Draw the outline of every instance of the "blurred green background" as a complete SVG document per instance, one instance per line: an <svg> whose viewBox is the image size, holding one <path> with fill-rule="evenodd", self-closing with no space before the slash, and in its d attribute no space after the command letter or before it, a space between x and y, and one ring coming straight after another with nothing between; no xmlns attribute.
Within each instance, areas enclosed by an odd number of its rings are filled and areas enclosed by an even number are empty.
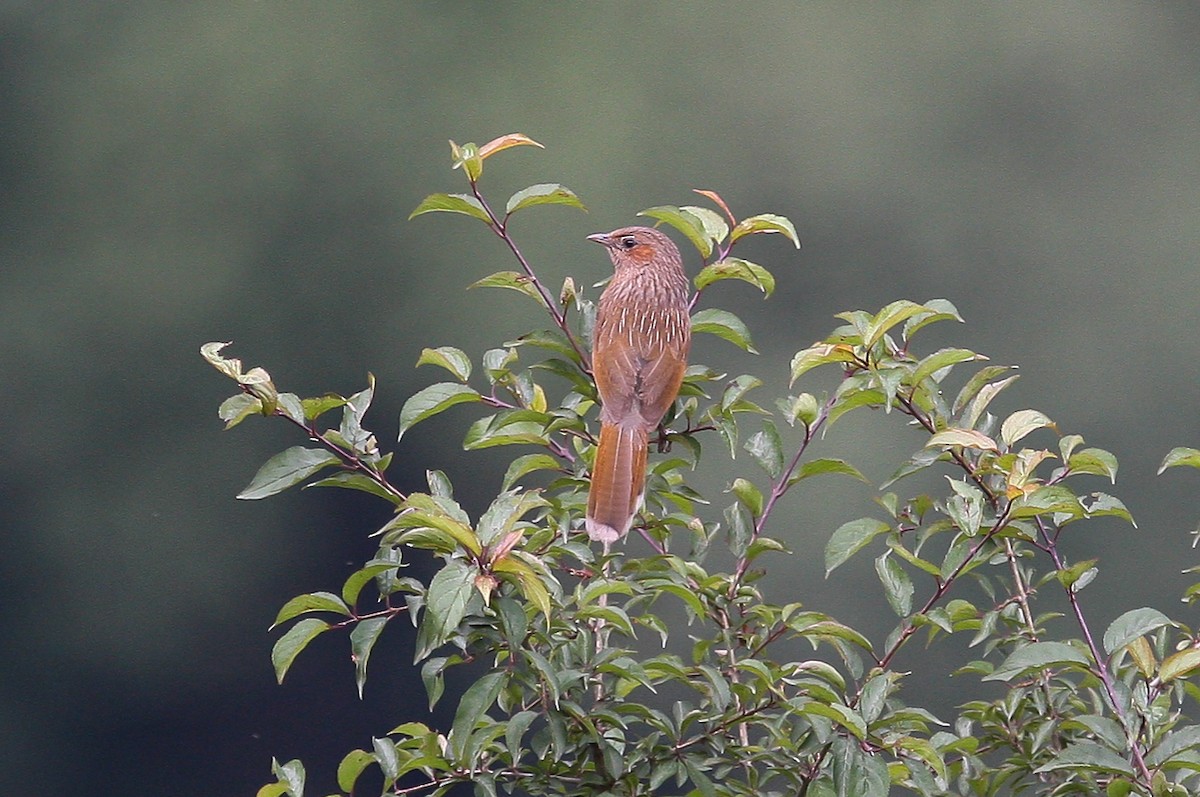
<svg viewBox="0 0 1200 797"><path fill-rule="evenodd" d="M514 229L547 282L593 284L610 268L584 235L631 222L642 207L696 202L690 188L717 189L739 214L774 211L794 220L806 247L797 253L776 235L748 241L743 254L774 268L781 288L764 304L750 287L725 282L705 296L745 318L763 355L748 366L721 340L698 341L696 358L780 377L792 352L827 334L838 311L941 296L956 302L968 325L931 331L921 346L963 345L1020 367L1024 378L994 405L1004 412L1033 406L1122 460L1118 487L1141 527L1094 523L1069 538L1071 556L1101 556L1101 574L1083 596L1100 629L1121 610L1147 604L1180 615L1181 569L1197 562L1187 536L1200 512L1195 474L1153 471L1172 445L1200 443L1196 406L1200 353L1200 8L1194 4L898 4L74 3L8 2L0 12L0 210L3 214L0 379L8 420L0 446L0 646L0 791L7 794L248 794L269 778L270 755L307 761L315 794L331 790L337 758L406 718L424 718L424 697L399 631L375 653L365 701L357 701L344 639L321 639L277 688L270 668L268 624L287 597L336 585L374 549L367 537L385 511L368 497L310 490L248 505L232 498L269 454L301 441L280 423L252 423L223 434L214 411L233 386L198 358L201 342L234 339L233 355L267 367L283 390L355 392L374 371L380 395L369 420L387 445L403 398L439 375L411 369L423 345L458 345L473 354L541 322L517 295L463 291L465 284L511 264L480 224L443 214L404 221L425 193L462 190L445 144L523 131L548 147L507 151L489 162L483 187L499 200L531 182L562 181L591 209L535 208ZM768 585L879 634L892 622L867 558L825 582L820 551L837 524L872 510L866 486L815 483L789 496L775 532L803 555ZM461 408L406 435L392 472L402 488L419 487L425 467L445 468L473 512L498 488L503 459L458 450L469 412ZM867 414L834 428L821 452L848 457L879 483L922 439L892 418ZM896 664L921 670L908 697L953 707L957 687L913 645ZM721 506L721 474L697 478ZM958 638L940 643L939 656L965 656Z"/></svg>

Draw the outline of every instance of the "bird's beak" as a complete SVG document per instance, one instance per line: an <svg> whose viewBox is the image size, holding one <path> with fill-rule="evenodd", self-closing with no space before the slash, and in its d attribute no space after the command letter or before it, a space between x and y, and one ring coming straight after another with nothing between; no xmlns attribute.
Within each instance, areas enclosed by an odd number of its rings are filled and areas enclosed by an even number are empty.
<svg viewBox="0 0 1200 797"><path fill-rule="evenodd" d="M609 246L610 241L608 233L597 233L586 236L587 240L606 246Z"/></svg>

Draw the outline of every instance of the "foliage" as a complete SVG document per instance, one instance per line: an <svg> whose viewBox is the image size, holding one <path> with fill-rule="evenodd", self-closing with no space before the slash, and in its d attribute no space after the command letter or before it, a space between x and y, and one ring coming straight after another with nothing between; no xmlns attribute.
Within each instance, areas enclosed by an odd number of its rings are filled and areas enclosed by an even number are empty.
<svg viewBox="0 0 1200 797"><path fill-rule="evenodd" d="M1097 635L1083 610L1082 593L1098 572L1095 559L1067 562L1060 539L1097 516L1133 520L1120 499L1082 485L1099 476L1115 484L1118 460L1030 408L993 416L996 398L1017 377L966 348L918 352L914 339L932 323L962 320L948 300L896 301L876 312L842 312L842 326L791 358L791 385L817 367L841 372L837 388L823 395L795 391L768 403L750 398L763 380L691 364L677 405L659 430L637 539L605 557L580 532L597 406L587 346L596 305L570 278L555 295L539 278L508 230L512 215L548 203L583 208L578 196L559 184L539 184L516 192L498 212L479 189L486 158L511 147L542 145L515 133L480 146L451 144L454 165L466 174L469 193L429 195L411 215L449 211L481 222L505 245L520 269L484 276L472 286L518 291L540 307L552 324L482 354L478 371L469 355L451 346L424 349L417 364L437 366L450 376L410 396L400 414L398 434L458 404L476 405L463 447L519 446L490 508L474 520L458 505L448 476L430 471L427 492L402 493L385 476L390 459L363 423L375 390L302 399L275 387L266 371L223 356L224 343L204 345L202 355L241 388L218 412L229 428L254 415L283 417L311 441L271 457L238 497L257 500L299 484L362 490L394 505L395 516L376 532L380 549L336 591L294 597L278 612L273 662L279 681L311 640L333 630L347 635L361 695L371 651L390 621L404 614L417 624L415 656L431 707L442 698L446 671L474 660L491 668L460 696L450 729L435 729L410 718L345 756L336 774L341 790L350 794L369 767L382 772L383 794L440 795L463 783L483 797L516 790L529 794L839 795L1188 794L1200 790L1200 729L1185 713L1197 696L1200 641L1191 629L1151 607L1132 608ZM915 429L915 451L880 489L876 516L849 519L830 534L824 557L828 574L870 549L887 607L899 618L887 638L875 641L827 613L776 601L761 588L763 562L786 568L787 546L772 521L780 499L801 480L832 474L865 480L853 464L809 455L810 443L826 429L861 408L881 409ZM714 206L654 207L641 214L679 230L701 254L695 299L720 280L741 280L770 296L776 279L769 269L730 254L744 236L774 232L800 246L792 222L771 213L738 219L716 192L697 191ZM948 721L903 700L906 674L891 667L897 653L919 634L931 645L956 635L979 654L959 674L1005 688L1002 698L970 700ZM731 480L731 501L718 516L688 481L714 436L731 455L743 448L756 468ZM708 307L695 312L693 328L753 352L749 328L731 312ZM305 768L295 761L274 764L275 781L261 788L260 797L302 794ZM945 475L945 492L911 495L895 491L907 477L925 470ZM1036 612L1037 592L1061 589L1069 615ZM441 563L428 583L403 574L417 556ZM1175 449L1162 466L1200 465L1200 450ZM786 639L808 642L812 658L788 657ZM974 368L956 392L949 389L951 373ZM686 633L667 619L686 615ZM523 487L537 473L544 487ZM322 421L339 410L336 427Z"/></svg>

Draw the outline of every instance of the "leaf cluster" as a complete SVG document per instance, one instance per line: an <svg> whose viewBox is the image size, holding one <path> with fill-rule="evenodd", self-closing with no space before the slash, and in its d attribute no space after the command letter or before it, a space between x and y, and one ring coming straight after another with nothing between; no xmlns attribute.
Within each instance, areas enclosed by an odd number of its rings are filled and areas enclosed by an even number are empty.
<svg viewBox="0 0 1200 797"><path fill-rule="evenodd" d="M525 257L508 226L513 214L543 205L584 206L570 189L547 182L514 192L498 212L479 189L485 161L500 151L539 143L513 133L481 145L451 143L453 165L467 177L468 193L430 195L412 213L451 212L480 221L506 246L517 267L485 276L470 287L514 291L530 299L549 324L484 352L477 360L454 346L427 347L417 361L449 374L404 402L396 434L459 405L472 405L463 448L518 447L490 506L476 519L462 509L448 475L431 470L425 490L404 493L387 479L391 458L363 424L375 389L303 399L275 388L268 373L222 355L225 344L206 344L202 356L240 388L218 411L229 428L254 415L279 417L300 429L309 442L271 457L238 497L257 500L297 485L355 488L390 502L395 514L374 534L379 548L339 589L298 595L279 610L272 660L280 682L303 649L330 630L345 633L361 695L373 647L391 620L403 613L418 627L413 656L431 708L447 697L444 677L455 667L482 662L487 671L458 697L451 727L439 730L411 717L344 756L336 774L341 794L359 794L365 771L380 773L384 795L443 794L466 783L478 794L852 795L1189 794L1200 788L1200 726L1187 720L1197 696L1200 635L1155 608L1140 606L1094 632L1082 596L1099 571L1096 559L1068 561L1060 540L1094 517L1133 518L1118 497L1092 487L1097 477L1115 485L1118 460L1032 409L998 412L999 398L1017 375L964 347L921 353L914 341L929 324L963 320L948 300L896 301L875 312L847 311L829 337L798 350L790 362L791 391L770 401L755 399L764 381L751 373L731 377L695 362L655 438L645 503L630 539L615 552L597 551L580 530L595 442L596 397L587 348L596 305L571 279L552 292ZM810 444L837 423L868 410L882 411L913 429L913 452L879 488L874 515L848 520L830 533L824 553L827 575L868 551L895 628L875 640L827 613L767 594L761 575L791 555L774 513L798 482L826 474L867 481L849 461L811 456ZM771 270L730 254L746 235L775 233L800 246L793 223L772 213L738 219L717 192L697 191L714 206L657 206L641 214L680 231L702 258L692 306L717 282L737 279L770 296L777 284ZM946 719L907 701L896 657L918 635L931 645L958 643L978 656L957 673L978 683L980 696ZM721 451L749 453L720 510L688 481L714 455L703 444L715 438ZM748 326L727 310L697 309L692 327L754 352ZM274 778L259 795L301 795L305 768L292 761L273 765ZM837 370L837 388L818 394L794 389L812 369ZM942 475L943 492L903 494L908 477L926 471ZM1037 611L1038 594L1049 589L1061 594L1069 612ZM1200 467L1200 451L1179 448L1163 464ZM427 581L405 574L417 558L438 563ZM339 409L336 428L321 422Z"/></svg>

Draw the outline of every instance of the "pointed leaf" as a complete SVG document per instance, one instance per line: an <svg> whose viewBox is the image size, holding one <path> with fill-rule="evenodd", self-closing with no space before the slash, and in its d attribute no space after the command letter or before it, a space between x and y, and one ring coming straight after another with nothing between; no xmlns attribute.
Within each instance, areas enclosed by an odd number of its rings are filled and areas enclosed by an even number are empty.
<svg viewBox="0 0 1200 797"><path fill-rule="evenodd" d="M1060 769L1081 770L1091 769L1107 772L1115 772L1133 777L1134 772L1130 763L1120 755L1096 742L1089 740L1080 740L1072 743L1059 753L1048 763L1033 771L1042 773Z"/></svg>
<svg viewBox="0 0 1200 797"><path fill-rule="evenodd" d="M469 285L468 289L489 287L513 290L540 302L542 301L541 296L533 282L527 275L513 271L499 271L485 277Z"/></svg>
<svg viewBox="0 0 1200 797"><path fill-rule="evenodd" d="M721 280L736 279L753 285L762 291L765 298L770 296L775 288L775 280L772 274L761 266L739 258L729 257L707 266L693 279L697 290L701 290L711 283Z"/></svg>
<svg viewBox="0 0 1200 797"><path fill-rule="evenodd" d="M994 671L981 679L985 681L1008 681L1030 672L1040 672L1048 668L1072 665L1087 669L1090 664L1088 657L1077 649L1065 643L1059 642L1036 642L1017 649Z"/></svg>
<svg viewBox="0 0 1200 797"><path fill-rule="evenodd" d="M318 592L298 596L288 601L280 610L271 626L272 629L284 622L305 613L318 612L330 612L349 617L351 613L346 605L339 597L328 592Z"/></svg>
<svg viewBox="0 0 1200 797"><path fill-rule="evenodd" d="M743 446L772 479L777 478L782 471L783 465L782 443L778 431L773 422L765 420L761 431L750 437Z"/></svg>
<svg viewBox="0 0 1200 797"><path fill-rule="evenodd" d="M1002 424L1000 434L1001 440L1007 449L1011 449L1014 444L1036 429L1049 427L1054 428L1054 423L1044 414L1035 410L1028 409L1015 412L1006 418Z"/></svg>
<svg viewBox="0 0 1200 797"><path fill-rule="evenodd" d="M842 524L832 535L825 548L825 556L826 576L873 540L877 536L891 530L889 525L873 518L862 518Z"/></svg>
<svg viewBox="0 0 1200 797"><path fill-rule="evenodd" d="M990 437L972 429L957 429L953 428L941 431L932 435L925 447L941 447L946 448L957 446L982 450L998 451L997 444Z"/></svg>
<svg viewBox="0 0 1200 797"><path fill-rule="evenodd" d="M721 208L731 223L736 225L736 219L725 202L718 193L709 190L699 189L693 189L693 192L708 198Z"/></svg>
<svg viewBox="0 0 1200 797"><path fill-rule="evenodd" d="M1158 677L1164 684L1183 676L1190 674L1200 666L1200 648L1190 647L1169 656L1164 660L1159 670Z"/></svg>
<svg viewBox="0 0 1200 797"><path fill-rule="evenodd" d="M358 693L361 700L366 680L366 671L371 652L384 627L391 618L391 614L359 620L351 632L350 637L352 657L355 664L355 674Z"/></svg>
<svg viewBox="0 0 1200 797"><path fill-rule="evenodd" d="M699 219L705 232L714 244L719 244L729 234L729 227L721 215L706 207L692 206L681 206L680 210L689 213Z"/></svg>
<svg viewBox="0 0 1200 797"><path fill-rule="evenodd" d="M506 673L502 671L486 673L467 689L460 700L453 722L449 737L450 747L450 754L456 763L463 767L469 767L471 762L461 760L467 748L467 744L477 724L496 701L504 684Z"/></svg>
<svg viewBox="0 0 1200 797"><path fill-rule="evenodd" d="M459 560L452 560L430 580L426 601L427 615L423 623L430 623L430 630L435 646L445 641L458 626L466 614L467 606L474 591L474 580L479 571L477 567L471 566Z"/></svg>
<svg viewBox="0 0 1200 797"><path fill-rule="evenodd" d="M405 432L415 424L460 403L481 401L480 395L473 389L463 384L443 382L428 386L410 397L403 406L400 413L398 439L402 438Z"/></svg>
<svg viewBox="0 0 1200 797"><path fill-rule="evenodd" d="M748 234L765 233L780 233L792 241L798 250L802 244L791 221L783 216L768 213L752 216L744 219L736 225L729 235L731 243Z"/></svg>
<svg viewBox="0 0 1200 797"><path fill-rule="evenodd" d="M842 474L851 476L865 483L869 483L865 476L852 465L840 459L834 458L819 458L803 464L788 478L788 485L793 484L810 477L825 474Z"/></svg>
<svg viewBox="0 0 1200 797"><path fill-rule="evenodd" d="M1117 458L1109 452L1098 448L1087 448L1070 454L1067 460L1067 469L1072 475L1079 474L1087 474L1107 476L1114 485L1118 466Z"/></svg>
<svg viewBox="0 0 1200 797"><path fill-rule="evenodd" d="M668 224L681 231L706 259L712 252L712 242L701 219L689 212L673 206L656 206L640 212L638 216L649 217Z"/></svg>
<svg viewBox="0 0 1200 797"><path fill-rule="evenodd" d="M296 623L277 641L273 647L271 656L278 683L282 683L287 672L298 654L317 636L326 631L331 627L330 623L314 618L305 618Z"/></svg>
<svg viewBox="0 0 1200 797"><path fill-rule="evenodd" d="M474 196L463 194L434 193L426 197L409 216L410 220L419 215L432 212L451 212L471 216L487 223L491 222L490 218L480 202Z"/></svg>
<svg viewBox="0 0 1200 797"><path fill-rule="evenodd" d="M893 327L909 318L928 311L924 306L907 300L899 300L884 307L872 318L863 334L863 346L869 349L873 346Z"/></svg>
<svg viewBox="0 0 1200 797"><path fill-rule="evenodd" d="M1182 447L1176 447L1169 452L1159 467L1158 472L1160 474L1169 468L1179 466L1187 466L1200 468L1200 451L1194 448Z"/></svg>
<svg viewBox="0 0 1200 797"><path fill-rule="evenodd" d="M829 363L857 363L857 357L853 347L845 344L818 343L806 349L800 351L791 359L791 378L789 384L793 384L800 375L817 366Z"/></svg>
<svg viewBox="0 0 1200 797"><path fill-rule="evenodd" d="M938 372L964 362L982 360L986 360L987 358L972 351L960 348L944 348L920 360L908 381L917 386L926 378L933 376L937 376Z"/></svg>
<svg viewBox="0 0 1200 797"><path fill-rule="evenodd" d="M699 311L692 316L692 333L709 333L730 341L747 352L754 354L758 353L752 344L749 331L741 319L732 313L722 310L710 308Z"/></svg>
<svg viewBox="0 0 1200 797"><path fill-rule="evenodd" d="M432 364L437 365L449 371L461 382L466 382L471 373L472 367L469 357L460 349L450 346L445 346L436 348L424 348L416 364L418 367L425 364Z"/></svg>
<svg viewBox="0 0 1200 797"><path fill-rule="evenodd" d="M1106 653L1111 655L1140 637L1167 625L1174 625L1173 621L1161 612L1151 608L1140 608L1126 612L1112 622L1104 633L1103 642Z"/></svg>
<svg viewBox="0 0 1200 797"><path fill-rule="evenodd" d="M888 603L896 614L901 617L906 617L911 611L914 586L907 572L893 559L889 555L892 549L890 549L875 560L876 572L883 586Z"/></svg>
<svg viewBox="0 0 1200 797"><path fill-rule="evenodd" d="M533 146L544 149L544 145L523 134L517 133L511 133L496 138L486 143L478 148L478 158L484 159L502 150L518 146Z"/></svg>
<svg viewBox="0 0 1200 797"><path fill-rule="evenodd" d="M545 183L532 185L513 194L509 199L506 206L506 215L510 215L523 208L546 204L556 204L572 206L587 211L577 196L571 190L557 183Z"/></svg>
<svg viewBox="0 0 1200 797"><path fill-rule="evenodd" d="M280 492L300 482L324 468L341 463L339 458L330 452L320 449L309 449L297 446L288 449L272 457L259 470L245 489L236 496L240 500L258 500Z"/></svg>
<svg viewBox="0 0 1200 797"><path fill-rule="evenodd" d="M524 455L516 458L509 466L505 474L502 485L502 490L509 490L515 482L528 473L540 470L557 470L561 469L561 463L551 455L539 453Z"/></svg>

